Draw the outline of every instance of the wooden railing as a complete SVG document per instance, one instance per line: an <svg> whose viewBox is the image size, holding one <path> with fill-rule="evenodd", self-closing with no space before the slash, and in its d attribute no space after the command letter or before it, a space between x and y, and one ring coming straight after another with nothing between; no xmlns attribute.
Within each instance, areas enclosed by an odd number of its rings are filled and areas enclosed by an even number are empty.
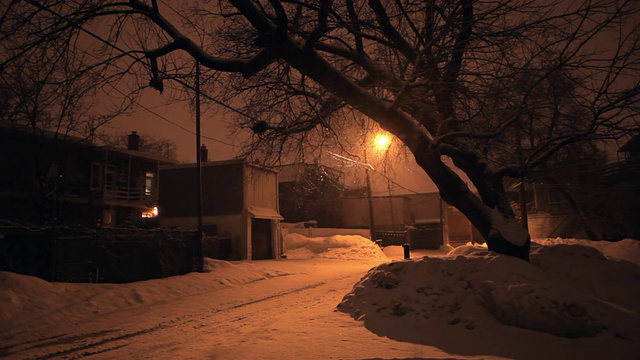
<svg viewBox="0 0 640 360"><path fill-rule="evenodd" d="M145 195L145 187L137 187L133 188L129 187L105 186L102 191L94 191L94 196L108 200L128 201L135 202L141 202L146 200L150 198L153 194Z"/></svg>

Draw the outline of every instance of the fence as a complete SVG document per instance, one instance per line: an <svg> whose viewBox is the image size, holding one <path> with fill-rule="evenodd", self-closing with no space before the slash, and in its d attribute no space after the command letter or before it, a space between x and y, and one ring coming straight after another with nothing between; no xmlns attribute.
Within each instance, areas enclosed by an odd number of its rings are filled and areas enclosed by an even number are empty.
<svg viewBox="0 0 640 360"><path fill-rule="evenodd" d="M338 228L320 228L312 227L308 228L296 227L283 227L283 236L289 233L295 233L310 237L325 237L337 235L357 235L371 239L370 238L370 229ZM382 240L382 246L397 245L401 245L409 241L407 231L376 231L376 240Z"/></svg>
<svg viewBox="0 0 640 360"><path fill-rule="evenodd" d="M48 281L71 282L97 282L120 283L153 279L185 274L197 270L202 267L201 242L195 231L168 230L116 229L59 228L33 228L0 226L0 270L39 277Z"/></svg>
<svg viewBox="0 0 640 360"><path fill-rule="evenodd" d="M381 240L382 246L401 245L409 242L408 233L407 231L376 231L376 240Z"/></svg>
<svg viewBox="0 0 640 360"><path fill-rule="evenodd" d="M409 235L411 248L418 249L424 249L433 250L437 249L443 244L442 227L439 222L430 222L418 225L409 231Z"/></svg>
<svg viewBox="0 0 640 360"><path fill-rule="evenodd" d="M437 249L443 244L442 235L442 230L439 222L426 225L407 231L376 231L376 240L381 240L381 246L402 245L408 242L413 249ZM359 235L370 239L370 230L366 229L321 228L311 228L285 227L281 230L284 237L289 233L295 233L310 237L324 237L336 235Z"/></svg>

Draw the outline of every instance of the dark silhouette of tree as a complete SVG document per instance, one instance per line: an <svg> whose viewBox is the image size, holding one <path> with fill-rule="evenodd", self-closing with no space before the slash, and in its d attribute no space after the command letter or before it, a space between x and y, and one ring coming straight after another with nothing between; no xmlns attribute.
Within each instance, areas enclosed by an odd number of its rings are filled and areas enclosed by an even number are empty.
<svg viewBox="0 0 640 360"><path fill-rule="evenodd" d="M105 74L92 67L85 53L76 50L78 30L73 28L58 29L54 25L39 21L38 16L29 17L15 0L1 10L0 33L0 126L6 130L18 131L30 135L21 148L15 150L30 156L25 159L33 171L35 187L30 195L42 223L55 223L57 219L58 200L72 178L76 178L78 169L67 169L69 156L81 156L70 152L78 150L77 144L90 145L96 130L127 110L130 103L122 100L110 106L101 101L102 85L109 83ZM31 32L42 26L46 28L41 32ZM29 24L29 29L23 28L24 24Z"/></svg>
<svg viewBox="0 0 640 360"><path fill-rule="evenodd" d="M336 209L339 197L344 193L343 174L326 166L318 164L299 164L292 164L281 169L281 171L294 172L289 181L279 182L280 210L286 222L298 222L314 220L322 227L337 227L340 223Z"/></svg>
<svg viewBox="0 0 640 360"><path fill-rule="evenodd" d="M237 126L257 130L252 142L257 155L266 157L300 149L299 144L315 147L334 140L340 141L340 131L355 123L351 112L366 116L404 142L419 164L439 188L442 198L465 214L485 239L491 250L528 260L531 237L517 222L502 181L506 178L521 178L554 156L563 147L573 143L621 137L635 123L638 110L638 5L635 1L540 2L531 0L495 1L332 1L239 0L189 4L177 9L165 1L80 1L71 3L28 0L11 3L4 13L3 28L21 30L30 37L10 39L20 41L23 49L65 31L84 29L82 34L101 44L94 67L119 77L137 74L135 85L164 91L190 87L194 59L204 67L203 88L211 101L225 104L239 114ZM494 148L515 146L514 136L523 130L525 117L530 114L530 123L537 122L536 107L528 101L535 93L558 89L548 85L555 76L567 76L573 89L571 107L556 106L557 110L579 112L581 116L543 117L543 123L533 128L548 131L520 161L501 162ZM509 111L491 113L497 95L510 102ZM469 177L475 192L453 170L446 157ZM23 55L4 57L0 66L5 66ZM516 85L509 80L522 79Z"/></svg>

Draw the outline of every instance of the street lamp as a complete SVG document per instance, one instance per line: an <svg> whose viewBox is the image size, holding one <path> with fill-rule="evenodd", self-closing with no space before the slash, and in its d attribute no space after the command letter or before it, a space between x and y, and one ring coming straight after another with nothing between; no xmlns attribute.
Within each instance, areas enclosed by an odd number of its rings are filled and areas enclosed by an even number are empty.
<svg viewBox="0 0 640 360"><path fill-rule="evenodd" d="M365 166L365 171L367 190L368 202L369 206L369 210L370 232L371 240L375 242L376 238L374 215L373 201L372 196L372 189L370 177L369 170L370 165L368 164L367 149L368 146L365 142L364 151L364 160L367 166ZM373 145L375 149L382 152L386 151L389 147L391 143L391 138L388 134L382 133L377 133L373 140Z"/></svg>
<svg viewBox="0 0 640 360"><path fill-rule="evenodd" d="M385 151L390 147L391 143L391 138L388 134L380 133L379 133L375 136L374 140L374 144L376 149L380 151Z"/></svg>

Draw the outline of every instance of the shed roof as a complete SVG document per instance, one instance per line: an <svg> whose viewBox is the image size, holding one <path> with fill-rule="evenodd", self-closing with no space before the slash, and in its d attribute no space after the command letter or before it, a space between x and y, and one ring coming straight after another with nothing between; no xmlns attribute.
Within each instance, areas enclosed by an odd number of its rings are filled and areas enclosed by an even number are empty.
<svg viewBox="0 0 640 360"><path fill-rule="evenodd" d="M271 208L257 207L250 206L247 210L251 217L255 218L266 219L273 219L282 220L284 219L276 210Z"/></svg>

